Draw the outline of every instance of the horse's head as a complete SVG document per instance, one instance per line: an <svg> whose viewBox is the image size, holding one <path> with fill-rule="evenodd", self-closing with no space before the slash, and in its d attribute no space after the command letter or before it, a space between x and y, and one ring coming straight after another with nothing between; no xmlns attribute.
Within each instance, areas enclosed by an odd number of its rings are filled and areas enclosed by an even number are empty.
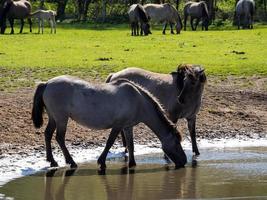
<svg viewBox="0 0 267 200"><path fill-rule="evenodd" d="M185 153L181 145L181 135L179 131L175 128L171 131L171 133L166 139L165 137L163 141L162 139L162 148L164 152L175 164L175 165L177 168L184 167L187 161L187 158Z"/></svg>
<svg viewBox="0 0 267 200"><path fill-rule="evenodd" d="M181 80L182 77L183 79L182 84L181 91L178 97L178 99L179 103L184 104L189 103L193 100L196 101L196 99L192 99L192 96L196 96L197 95L201 100L202 91L203 93L204 84L206 81L206 76L204 72L204 69L199 66L185 65L180 65L177 70Z"/></svg>
<svg viewBox="0 0 267 200"><path fill-rule="evenodd" d="M144 30L144 35L152 34L150 30L150 26L149 23L143 23L142 26L143 32Z"/></svg>
<svg viewBox="0 0 267 200"><path fill-rule="evenodd" d="M178 34L180 34L181 30L182 30L183 26L181 19L178 13L176 14L178 14L178 18L177 22L175 26L176 32Z"/></svg>

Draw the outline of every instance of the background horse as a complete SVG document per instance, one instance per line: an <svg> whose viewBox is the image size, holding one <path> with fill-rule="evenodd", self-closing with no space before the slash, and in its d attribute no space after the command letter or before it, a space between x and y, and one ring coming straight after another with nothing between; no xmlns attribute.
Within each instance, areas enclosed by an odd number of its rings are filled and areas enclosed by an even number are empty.
<svg viewBox="0 0 267 200"><path fill-rule="evenodd" d="M146 35L151 34L150 29L149 21L148 18L147 14L142 5L138 4L135 4L131 5L128 11L129 20L131 25L131 34L132 36L137 35L139 35L139 24L140 22L141 35L142 35L144 31L144 35Z"/></svg>
<svg viewBox="0 0 267 200"><path fill-rule="evenodd" d="M240 0L237 2L236 9L236 16L238 27L238 29L240 29L240 25L242 21L242 26L243 28L247 28L252 29L253 27L253 16L255 12L255 2L252 0Z"/></svg>
<svg viewBox="0 0 267 200"><path fill-rule="evenodd" d="M56 22L55 18L57 13L55 11L51 10L39 10L29 15L33 18L37 18L38 20L38 33L40 33L40 27L42 27L42 33L43 35L44 21L45 20L46 20L50 23L51 29L51 33L56 33Z"/></svg>
<svg viewBox="0 0 267 200"><path fill-rule="evenodd" d="M170 4L168 3L164 3L166 4L146 4L143 6L149 17L152 21L160 23L164 23L163 32L164 35L168 22L170 25L172 35L173 33L174 35L173 29L173 25L175 25L176 33L179 34L182 28L182 24L181 19L179 15L177 10Z"/></svg>
<svg viewBox="0 0 267 200"><path fill-rule="evenodd" d="M16 1L10 0L6 0L3 6L2 10L0 14L0 18L1 34L4 34L6 27L6 18L9 20L11 28L11 34L14 34L14 28L13 30L14 23L14 19L19 19L21 20L21 24L20 33L22 33L24 24L24 19L27 18L30 26L30 32L32 32L32 27L31 29L32 23L30 18L29 18L31 11L31 3L25 0Z"/></svg>
<svg viewBox="0 0 267 200"><path fill-rule="evenodd" d="M164 74L156 73L137 68L129 68L116 73L112 74L107 78L106 82L110 82L121 78L125 78L134 82L140 85L146 89L154 95L166 109L168 116L173 123L177 123L178 119L186 118L191 139L192 145L192 151L197 155L199 155L199 152L196 141L196 116L199 111L201 104L202 95L204 88L204 84L206 81L206 76L203 69L198 66L184 65L180 65L176 71L169 74ZM126 137L132 137L132 128L127 128L129 129L124 130ZM124 136L122 133L122 139Z"/></svg>
<svg viewBox="0 0 267 200"><path fill-rule="evenodd" d="M160 105L153 96L143 89L126 80L120 80L111 83L99 85L94 85L82 80L73 77L65 76L59 76L48 81L48 82L39 84L35 93L32 112L32 118L34 126L38 128L42 126L43 121L42 114L45 107L48 115L48 124L45 131L45 137L47 156L47 161L51 162L51 166L57 166L57 162L53 158L51 147L51 138L56 128L56 139L63 152L67 163L73 167L77 167L65 145L65 135L69 117L80 124L93 129L112 129L105 148L98 160L98 162L103 170L106 166L105 163L106 157L117 136L124 128L132 126L142 122L148 126L152 130L153 130L161 142L163 150L174 163L178 167L183 167L186 162L186 156L180 143L181 137L172 123L169 121ZM129 162L129 167L136 164ZM129 154L129 159L134 155Z"/></svg>
<svg viewBox="0 0 267 200"><path fill-rule="evenodd" d="M196 2L194 2L190 1L186 3L184 9L184 30L186 30L186 24L188 16L190 16L191 17L190 22L192 30L196 30L197 28L197 26L200 20L202 20L202 31L204 27L206 31L207 29L208 31L209 19L209 14L207 6L205 2L204 1ZM194 19L196 19L195 28L193 23Z"/></svg>

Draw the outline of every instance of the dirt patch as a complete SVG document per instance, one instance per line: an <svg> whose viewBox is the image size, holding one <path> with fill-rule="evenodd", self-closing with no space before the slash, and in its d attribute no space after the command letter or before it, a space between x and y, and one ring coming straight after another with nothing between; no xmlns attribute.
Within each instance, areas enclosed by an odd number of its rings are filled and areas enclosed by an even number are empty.
<svg viewBox="0 0 267 200"><path fill-rule="evenodd" d="M250 137L266 137L267 131L267 77L255 77L243 78L229 77L223 80L218 77L209 77L205 90L202 107L197 119L197 136L199 139L204 138L212 139L213 138L231 138L242 135ZM33 88L25 88L12 93L2 92L0 94L0 157L2 154L23 153L26 149L44 150L44 127L38 130L34 129L31 119L31 113L32 101L34 90ZM82 127L71 120L68 125L68 131L66 137L67 144L75 146L86 147L93 147L103 145L106 141L110 130L96 131ZM152 141L159 142L156 137L145 125L141 124L135 127L134 134L135 143L144 144ZM179 126L186 136L188 135L184 119L179 121ZM55 145L55 140L52 141Z"/></svg>

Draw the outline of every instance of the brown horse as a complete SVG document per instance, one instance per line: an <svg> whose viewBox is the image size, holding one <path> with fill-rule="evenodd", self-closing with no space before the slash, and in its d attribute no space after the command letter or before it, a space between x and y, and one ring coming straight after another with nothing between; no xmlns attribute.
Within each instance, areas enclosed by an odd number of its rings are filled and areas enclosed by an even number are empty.
<svg viewBox="0 0 267 200"><path fill-rule="evenodd" d="M21 20L21 24L20 33L22 33L24 24L24 19L27 18L30 26L30 32L32 32L32 27L31 29L32 23L30 17L31 9L31 5L29 1L24 0L16 1L10 0L6 0L0 10L0 18L1 34L4 34L6 27L6 19L8 19L11 27L11 34L14 34L14 28L13 30L14 23L14 19L19 19Z"/></svg>

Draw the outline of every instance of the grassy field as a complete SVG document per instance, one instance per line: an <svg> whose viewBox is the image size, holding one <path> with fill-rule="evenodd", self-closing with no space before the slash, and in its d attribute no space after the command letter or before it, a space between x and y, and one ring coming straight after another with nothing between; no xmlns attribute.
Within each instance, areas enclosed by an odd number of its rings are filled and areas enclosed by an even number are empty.
<svg viewBox="0 0 267 200"><path fill-rule="evenodd" d="M158 72L163 72L167 73L175 69L178 64L183 63L190 63L203 65L209 75L216 75L223 76L232 75L243 76L260 75L267 76L267 26L258 26L253 30L229 30L223 31L213 30L206 32L199 31L195 32L189 31L183 32L179 35L162 34L160 29L152 29L153 34L146 37L131 37L129 29L127 25L103 25L99 26L78 24L70 25L65 24L58 27L56 35L52 35L49 28L45 28L45 34L41 35L35 34L37 31L36 26L33 34L30 34L0 35L0 90L8 90L14 88L32 86L38 81L47 79L60 74L69 74L78 76L84 78L105 79L106 75L124 68L136 66ZM28 32L28 27L25 27L24 32ZM17 26L15 32L19 31ZM6 32L10 32L8 28Z"/></svg>

